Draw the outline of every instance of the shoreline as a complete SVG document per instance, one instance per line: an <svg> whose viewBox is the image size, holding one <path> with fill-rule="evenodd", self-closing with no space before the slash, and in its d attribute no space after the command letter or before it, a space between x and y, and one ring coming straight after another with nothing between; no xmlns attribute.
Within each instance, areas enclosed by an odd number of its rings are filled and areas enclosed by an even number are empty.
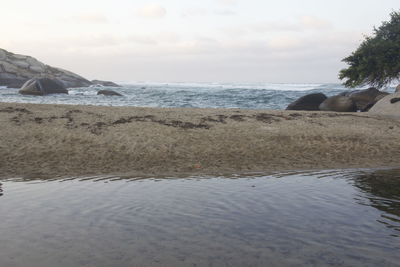
<svg viewBox="0 0 400 267"><path fill-rule="evenodd" d="M182 175L260 173L281 171L364 168L400 167L400 120L383 117L373 116L367 113L347 113L267 110L168 108L112 107L48 104L34 104L0 103L0 120L2 127L0 134L0 177L23 176L72 176L105 175L169 176Z"/></svg>

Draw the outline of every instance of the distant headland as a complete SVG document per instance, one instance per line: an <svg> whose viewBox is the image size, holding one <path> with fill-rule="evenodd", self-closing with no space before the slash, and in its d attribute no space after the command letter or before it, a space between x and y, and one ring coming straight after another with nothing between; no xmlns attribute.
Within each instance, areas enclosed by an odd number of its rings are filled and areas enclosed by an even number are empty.
<svg viewBox="0 0 400 267"><path fill-rule="evenodd" d="M89 80L73 72L60 68L51 66L44 63L31 56L16 54L0 48L0 86L5 86L11 88L21 88L24 83L33 78L39 78L44 77L52 79L56 79L62 82L66 88L87 87L93 85L102 85L112 87L118 87L118 85L114 83L106 81L98 80L89 81Z"/></svg>

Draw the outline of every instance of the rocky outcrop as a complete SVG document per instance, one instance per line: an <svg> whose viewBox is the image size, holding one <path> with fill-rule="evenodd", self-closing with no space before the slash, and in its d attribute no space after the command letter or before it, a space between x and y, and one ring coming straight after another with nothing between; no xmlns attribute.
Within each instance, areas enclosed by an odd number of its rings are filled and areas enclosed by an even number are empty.
<svg viewBox="0 0 400 267"><path fill-rule="evenodd" d="M396 93L388 95L376 103L369 111L369 113L378 115L382 115L395 117L400 118L400 92L396 92Z"/></svg>
<svg viewBox="0 0 400 267"><path fill-rule="evenodd" d="M92 80L93 85L99 85L107 87L123 87L113 82L109 81L96 80Z"/></svg>
<svg viewBox="0 0 400 267"><path fill-rule="evenodd" d="M97 92L97 95L114 96L122 96L122 95L112 90L101 90Z"/></svg>
<svg viewBox="0 0 400 267"><path fill-rule="evenodd" d="M346 112L355 112L357 111L357 107L355 102L349 97L345 96L334 96L327 98L324 102L323 101L319 107L320 110L325 111Z"/></svg>
<svg viewBox="0 0 400 267"><path fill-rule="evenodd" d="M37 78L29 80L22 86L22 87L19 91L20 94L29 95L41 95L39 96L50 94L68 94L68 90L67 90L62 82L57 80L58 79L42 78Z"/></svg>
<svg viewBox="0 0 400 267"><path fill-rule="evenodd" d="M370 89L350 91L343 92L338 95L327 98L323 93L317 93L306 95L293 102L285 109L290 110L320 110L325 111L348 112L353 112L360 111L365 112L369 110L372 106L381 99L389 94L385 92L382 92L375 88L368 88Z"/></svg>
<svg viewBox="0 0 400 267"><path fill-rule="evenodd" d="M395 90L396 94L398 92L400 92L400 85L398 85Z"/></svg>
<svg viewBox="0 0 400 267"><path fill-rule="evenodd" d="M314 94L309 94L302 97L301 97L292 103L287 106L286 110L307 110L312 111L319 110L319 107L321 103L327 99L327 96L321 93L312 93Z"/></svg>
<svg viewBox="0 0 400 267"><path fill-rule="evenodd" d="M363 90L359 90L351 92L348 93L344 95L349 97L354 101L356 105L358 110L363 111L367 111L371 107L378 101L387 95L388 95L388 93L379 91L378 89L371 87L371 88Z"/></svg>
<svg viewBox="0 0 400 267"><path fill-rule="evenodd" d="M92 83L84 78L76 74L69 71L47 65L30 56L14 54L3 49L0 49L0 86L7 86L13 88L20 88L24 83L33 78L48 77L46 78L57 79L63 83L65 87L69 88L90 86Z"/></svg>

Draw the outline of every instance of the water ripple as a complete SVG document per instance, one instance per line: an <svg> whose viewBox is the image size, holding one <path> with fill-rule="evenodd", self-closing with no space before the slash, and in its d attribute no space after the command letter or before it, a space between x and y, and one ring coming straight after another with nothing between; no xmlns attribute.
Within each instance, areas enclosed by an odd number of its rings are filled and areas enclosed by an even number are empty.
<svg viewBox="0 0 400 267"><path fill-rule="evenodd" d="M325 170L327 171L274 173L270 175L256 174L251 176L235 175L229 177L197 176L185 178L148 179L113 176L100 176L61 178L45 181L4 180L2 186L4 195L0 197L0 214L2 214L0 252L0 266L23 265L28 262L40 266L139 266L198 266L211 265L220 266L313 265L380 266L397 264L400 260L399 249L400 209L399 178L400 170Z"/></svg>

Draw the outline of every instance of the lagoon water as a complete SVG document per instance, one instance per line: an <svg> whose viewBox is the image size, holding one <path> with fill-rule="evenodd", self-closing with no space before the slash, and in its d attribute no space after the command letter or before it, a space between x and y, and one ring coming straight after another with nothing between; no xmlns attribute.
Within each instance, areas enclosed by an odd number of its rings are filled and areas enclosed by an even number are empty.
<svg viewBox="0 0 400 267"><path fill-rule="evenodd" d="M41 97L35 96L25 96L18 94L18 89L14 89L0 88L0 102L6 102L27 103L89 105L118 106L157 107L180 107L203 108L231 108L254 109L285 109L287 105L305 94L320 92L330 96L335 95L348 90L339 84L284 84L262 83L161 83L139 82L133 82L129 83L122 83L123 87L117 88L95 87L70 89L70 95L50 95ZM97 91L101 89L112 89L124 95L123 97L117 97L97 96ZM383 90L389 92L393 92L395 87L390 87Z"/></svg>
<svg viewBox="0 0 400 267"><path fill-rule="evenodd" d="M281 173L277 174L221 177L155 178L146 179L106 176L80 178L76 177L45 180L36 177L2 180L0 196L0 266L223 266L400 266L400 170L332 170L325 171Z"/></svg>

